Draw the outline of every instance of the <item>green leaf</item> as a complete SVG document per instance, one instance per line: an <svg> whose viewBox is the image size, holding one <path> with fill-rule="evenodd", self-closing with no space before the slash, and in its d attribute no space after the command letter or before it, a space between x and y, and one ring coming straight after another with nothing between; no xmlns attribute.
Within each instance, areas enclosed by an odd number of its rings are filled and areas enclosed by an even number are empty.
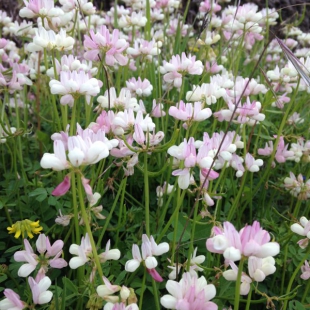
<svg viewBox="0 0 310 310"><path fill-rule="evenodd" d="M176 241L178 241L180 239L181 235L182 234L184 229L184 225L181 223L181 219L179 219L178 226L177 225ZM190 240L191 234L190 236L189 229L190 225L188 225L187 228L184 233L182 237L181 243L182 242L184 242ZM167 237L169 241L173 241L174 237L174 232L172 232L168 234Z"/></svg>
<svg viewBox="0 0 310 310"><path fill-rule="evenodd" d="M4 250L7 246L5 242L0 242L0 250Z"/></svg>
<svg viewBox="0 0 310 310"><path fill-rule="evenodd" d="M118 276L114 282L116 283L114 284L120 284L126 275L127 274L126 270L122 270L124 271L120 272Z"/></svg>
<svg viewBox="0 0 310 310"><path fill-rule="evenodd" d="M76 286L71 280L65 277L62 279L64 286L64 290L72 292L76 294L78 294L78 290Z"/></svg>
<svg viewBox="0 0 310 310"><path fill-rule="evenodd" d="M3 282L8 278L6 274L2 274L1 276L0 274L0 283Z"/></svg>
<svg viewBox="0 0 310 310"><path fill-rule="evenodd" d="M47 193L46 189L44 188L38 188L28 194L30 195L28 196L32 197L36 197L36 200L40 202L41 202L46 199L48 194Z"/></svg>
<svg viewBox="0 0 310 310"><path fill-rule="evenodd" d="M289 303L289 310L306 310L306 309L299 301L295 300L291 301Z"/></svg>
<svg viewBox="0 0 310 310"><path fill-rule="evenodd" d="M21 245L17 245L19 246L14 246L6 250L4 253L7 253L16 252L16 251L21 249Z"/></svg>

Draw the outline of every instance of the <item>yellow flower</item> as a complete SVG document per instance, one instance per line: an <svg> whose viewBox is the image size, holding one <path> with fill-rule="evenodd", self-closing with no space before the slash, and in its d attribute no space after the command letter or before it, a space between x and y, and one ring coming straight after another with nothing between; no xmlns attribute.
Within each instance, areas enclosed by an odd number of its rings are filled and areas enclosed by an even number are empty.
<svg viewBox="0 0 310 310"><path fill-rule="evenodd" d="M44 228L39 225L39 220L35 222L31 221L32 220L24 219L26 220L18 221L11 226L13 227L7 227L7 229L9 232L9 234L15 233L14 237L17 238L19 238L21 234L23 239L25 235L26 232L29 238L33 238L34 237L33 234L37 234L41 233L39 232Z"/></svg>

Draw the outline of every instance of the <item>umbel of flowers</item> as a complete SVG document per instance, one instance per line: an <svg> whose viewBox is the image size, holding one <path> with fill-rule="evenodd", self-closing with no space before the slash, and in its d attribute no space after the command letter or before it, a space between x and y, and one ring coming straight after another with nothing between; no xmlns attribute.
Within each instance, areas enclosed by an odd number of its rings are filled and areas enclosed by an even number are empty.
<svg viewBox="0 0 310 310"><path fill-rule="evenodd" d="M245 295L249 294L251 281L261 282L264 281L266 276L273 274L276 270L274 256L278 255L280 251L279 243L270 241L271 239L270 234L260 226L259 221L254 221L252 225L247 225L238 232L234 226L229 222L223 222L223 228L215 227L213 229L213 237L206 240L206 246L209 251L214 253L223 254L225 260L225 264L231 266L231 269L224 271L223 275L226 280L232 281L236 281L235 307L239 308L239 298L238 294ZM243 271L244 263L248 259L248 266L249 276ZM238 268L235 263L235 262L240 261Z"/></svg>

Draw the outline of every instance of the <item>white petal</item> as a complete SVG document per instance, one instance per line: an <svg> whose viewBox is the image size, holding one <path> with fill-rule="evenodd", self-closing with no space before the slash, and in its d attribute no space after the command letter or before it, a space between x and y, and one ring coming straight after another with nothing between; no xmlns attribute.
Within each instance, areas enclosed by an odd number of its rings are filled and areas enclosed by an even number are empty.
<svg viewBox="0 0 310 310"><path fill-rule="evenodd" d="M133 272L140 266L140 262L137 260L133 259L128 261L127 261L125 265L125 270L129 272Z"/></svg>
<svg viewBox="0 0 310 310"><path fill-rule="evenodd" d="M167 309L176 309L175 306L176 308L177 299L174 297L170 295L163 295L165 296L161 297L160 301L161 305Z"/></svg>
<svg viewBox="0 0 310 310"><path fill-rule="evenodd" d="M51 291L46 291L42 293L39 296L39 298L38 303L41 304L49 303L51 301L53 294Z"/></svg>

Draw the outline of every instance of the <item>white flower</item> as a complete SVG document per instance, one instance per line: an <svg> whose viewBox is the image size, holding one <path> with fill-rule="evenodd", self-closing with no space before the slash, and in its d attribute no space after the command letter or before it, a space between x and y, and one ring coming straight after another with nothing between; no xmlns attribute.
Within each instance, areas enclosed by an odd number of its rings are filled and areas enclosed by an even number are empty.
<svg viewBox="0 0 310 310"><path fill-rule="evenodd" d="M53 294L52 292L47 290L51 285L51 281L49 277L45 276L38 283L31 277L28 278L28 282L32 292L32 295L34 304L40 304L38 305L49 303L52 298Z"/></svg>

